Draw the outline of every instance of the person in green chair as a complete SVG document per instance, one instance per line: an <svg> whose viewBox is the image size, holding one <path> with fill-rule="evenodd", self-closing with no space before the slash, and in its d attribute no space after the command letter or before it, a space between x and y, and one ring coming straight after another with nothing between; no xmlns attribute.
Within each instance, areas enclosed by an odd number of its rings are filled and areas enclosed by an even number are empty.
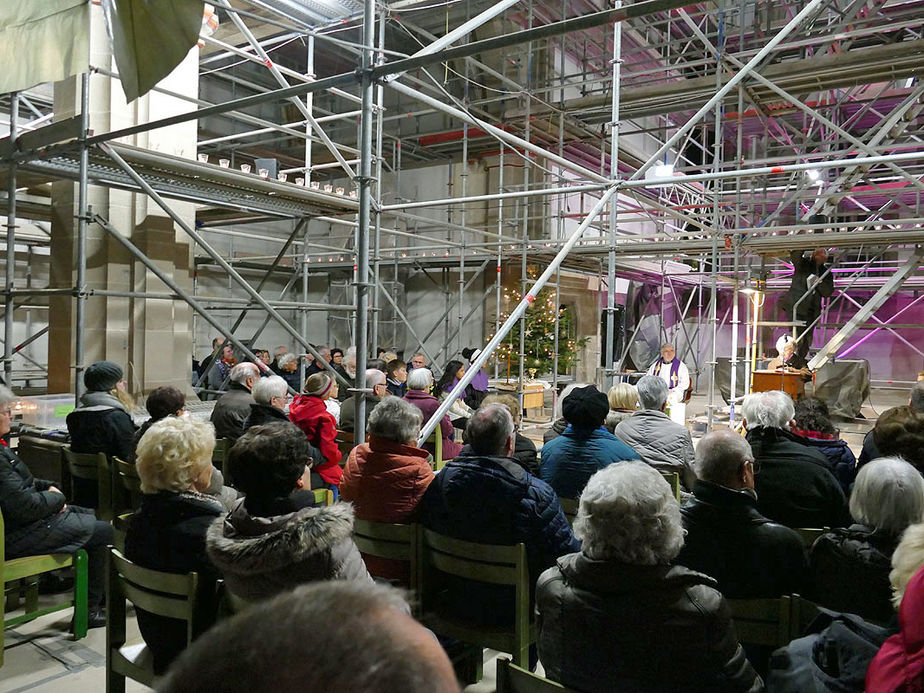
<svg viewBox="0 0 924 693"><path fill-rule="evenodd" d="M5 438L10 431L13 404L18 399L7 387L0 385L0 504L5 526L5 555L7 559L53 553L71 553L84 548L88 555L89 584L88 589L88 624L90 628L103 627L106 622L104 605L106 547L113 542L113 530L110 524L96 519L92 509L67 504L64 494L49 481L34 478L27 467L9 447Z"/></svg>

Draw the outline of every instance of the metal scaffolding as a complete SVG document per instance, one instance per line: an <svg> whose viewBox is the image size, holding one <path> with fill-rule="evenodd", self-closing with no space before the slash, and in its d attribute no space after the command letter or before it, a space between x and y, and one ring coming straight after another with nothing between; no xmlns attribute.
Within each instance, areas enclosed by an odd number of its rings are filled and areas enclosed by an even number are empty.
<svg viewBox="0 0 924 693"><path fill-rule="evenodd" d="M819 246L838 249L839 290L837 332L812 362L820 365L870 321L902 340L891 318L873 315L895 291L919 291L924 151L922 145L923 1L875 5L837 0L727 3L705 6L674 0L647 0L605 8L594 0L454 1L432 8L422 0L364 4L323 17L281 2L221 0L221 34L204 38L199 99L155 88L190 105L190 111L105 132L89 131L90 80L118 80L107 64L80 78L80 113L51 123L55 105L27 92L0 99L0 111L9 114L9 136L0 142L7 222L4 376L12 383L18 351L44 328L39 324L17 349L14 338L17 297L49 295L17 284L18 220L43 218L45 202L32 193L48 181L67 179L77 184L74 390L82 389L86 302L117 292L87 289L86 225L96 222L154 272L155 266L110 223L88 209L88 186L104 186L148 195L194 242L197 277L227 276L230 296L190 293L159 275L170 291L131 293L148 300L180 300L245 353L269 323L317 358L308 330L309 311L338 311L350 320L357 354L354 389L365 390L365 364L380 336L379 311L386 307L405 325L415 349L445 361L464 346L467 327L481 312L481 340L494 334L448 400L458 396L547 281L559 292L561 270L606 279L598 346L607 356L597 384L608 385L629 354L646 309L643 305L622 353L616 354L619 279L650 287L661 305L659 335L681 340L698 376L706 375L709 423L717 410L714 371L720 330L731 330L732 398L748 384L735 381L741 325L748 369L761 339L757 304L738 292L759 264L764 289L784 290L787 252ZM195 120L199 123L198 153L223 164L178 157L125 144L144 132ZM445 306L419 321L401 306L385 284L437 269ZM310 302L309 278L318 275L347 279L352 295L348 303ZM450 192L408 199L406 183L438 163ZM519 266L524 299L502 322L502 269ZM260 239L266 253L227 254L211 238ZM278 180L235 169L258 158L278 159ZM263 326L249 340L237 335L249 310L266 314ZM849 318L847 289L878 292ZM171 209L175 201L194 202L199 208L193 227ZM526 289L526 263L544 267L539 280ZM215 318L210 307L234 307L235 318ZM356 425L364 422L363 397L357 397ZM730 296L728 329L719 302ZM666 305L677 318L666 324Z"/></svg>

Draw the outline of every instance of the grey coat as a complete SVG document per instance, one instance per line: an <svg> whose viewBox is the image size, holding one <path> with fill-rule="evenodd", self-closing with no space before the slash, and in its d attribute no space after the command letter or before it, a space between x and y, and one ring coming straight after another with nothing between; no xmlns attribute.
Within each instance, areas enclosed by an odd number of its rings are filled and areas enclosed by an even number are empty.
<svg viewBox="0 0 924 693"><path fill-rule="evenodd" d="M250 405L255 402L249 390L237 383L231 383L228 391L217 400L210 418L216 430L216 437L228 439L234 441L242 435L244 430L244 422L251 413Z"/></svg>
<svg viewBox="0 0 924 693"><path fill-rule="evenodd" d="M352 540L353 524L353 509L350 503L337 503L330 506L305 508L286 515L263 517L250 515L241 499L227 516L216 520L207 532L207 551L211 560L223 575L228 589L234 594L248 601L259 601L289 590L302 583L335 579L371 581L360 554Z"/></svg>
<svg viewBox="0 0 924 693"><path fill-rule="evenodd" d="M616 426L615 435L636 451L643 461L662 472L676 472L680 474L680 481L687 490L691 490L697 478L692 467L694 456L694 449L690 432L686 427L673 421L664 412L646 409L637 412Z"/></svg>

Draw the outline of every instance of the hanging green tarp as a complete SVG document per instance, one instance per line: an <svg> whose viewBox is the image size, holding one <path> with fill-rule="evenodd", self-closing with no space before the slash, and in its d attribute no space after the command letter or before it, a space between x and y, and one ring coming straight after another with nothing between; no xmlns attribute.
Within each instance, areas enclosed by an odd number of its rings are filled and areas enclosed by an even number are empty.
<svg viewBox="0 0 924 693"><path fill-rule="evenodd" d="M123 90L129 103L146 93L179 65L198 40L203 14L203 0L103 0L103 6L113 46L113 51Z"/></svg>
<svg viewBox="0 0 924 693"><path fill-rule="evenodd" d="M89 70L89 0L1 0L0 6L0 93L24 90L44 82L58 81Z"/></svg>

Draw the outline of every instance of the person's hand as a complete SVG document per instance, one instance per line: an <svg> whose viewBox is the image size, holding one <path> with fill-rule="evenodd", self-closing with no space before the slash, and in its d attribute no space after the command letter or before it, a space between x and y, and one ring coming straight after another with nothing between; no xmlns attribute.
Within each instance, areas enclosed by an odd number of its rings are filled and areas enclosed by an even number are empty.
<svg viewBox="0 0 924 693"><path fill-rule="evenodd" d="M63 492L53 485L49 486L48 491L64 495Z"/></svg>

